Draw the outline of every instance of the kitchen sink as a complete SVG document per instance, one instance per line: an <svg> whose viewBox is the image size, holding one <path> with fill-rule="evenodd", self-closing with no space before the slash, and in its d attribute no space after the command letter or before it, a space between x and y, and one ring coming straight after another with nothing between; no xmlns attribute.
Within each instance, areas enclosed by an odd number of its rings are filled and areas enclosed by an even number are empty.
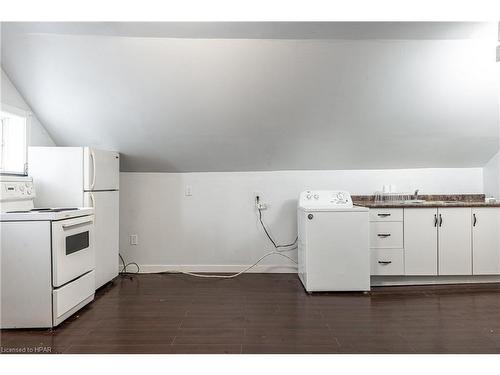
<svg viewBox="0 0 500 375"><path fill-rule="evenodd" d="M425 200L414 199L412 200L406 200L405 199L404 204L422 204L428 202Z"/></svg>

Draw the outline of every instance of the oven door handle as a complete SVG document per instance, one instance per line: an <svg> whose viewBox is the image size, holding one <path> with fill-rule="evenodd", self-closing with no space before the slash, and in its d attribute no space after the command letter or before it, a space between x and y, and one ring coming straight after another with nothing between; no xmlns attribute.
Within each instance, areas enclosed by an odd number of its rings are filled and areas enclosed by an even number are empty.
<svg viewBox="0 0 500 375"><path fill-rule="evenodd" d="M62 229L65 230L67 230L76 227L81 226L87 224L91 224L93 223L93 219L90 219L85 221L72 224L70 224L62 225Z"/></svg>

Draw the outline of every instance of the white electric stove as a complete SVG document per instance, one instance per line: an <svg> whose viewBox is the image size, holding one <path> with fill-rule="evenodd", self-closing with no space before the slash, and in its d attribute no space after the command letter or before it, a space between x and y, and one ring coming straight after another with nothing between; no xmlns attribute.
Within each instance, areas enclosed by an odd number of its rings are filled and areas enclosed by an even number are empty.
<svg viewBox="0 0 500 375"><path fill-rule="evenodd" d="M35 191L31 177L17 176L0 176L1 271L1 305L0 328L49 328L57 325L94 299L95 283L94 269L95 265L93 242L94 218L94 208L34 208Z"/></svg>

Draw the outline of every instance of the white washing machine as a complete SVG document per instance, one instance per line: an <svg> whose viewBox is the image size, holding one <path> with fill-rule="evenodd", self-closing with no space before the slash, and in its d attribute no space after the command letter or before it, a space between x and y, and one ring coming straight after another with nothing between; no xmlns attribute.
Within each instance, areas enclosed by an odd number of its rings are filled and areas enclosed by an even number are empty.
<svg viewBox="0 0 500 375"><path fill-rule="evenodd" d="M298 205L298 274L307 292L324 291L370 291L369 219L368 208L353 205L350 194L345 191L305 191L300 194Z"/></svg>

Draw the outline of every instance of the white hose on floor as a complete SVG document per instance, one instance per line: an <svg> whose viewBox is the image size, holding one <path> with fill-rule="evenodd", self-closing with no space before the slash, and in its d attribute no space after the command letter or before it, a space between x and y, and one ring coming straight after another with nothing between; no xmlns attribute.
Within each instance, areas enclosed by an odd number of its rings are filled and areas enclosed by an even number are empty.
<svg viewBox="0 0 500 375"><path fill-rule="evenodd" d="M289 249L280 251L272 251L264 255L258 260L253 264L249 266L243 270L237 273L230 275L225 275L203 274L194 273L183 271L172 271L158 272L161 273L179 273L202 278L212 278L229 279L234 278L248 271L254 267L264 259L274 254L279 255L288 259L297 264L297 261L296 261L287 255L281 253L284 251L290 251L296 248Z"/></svg>
<svg viewBox="0 0 500 375"><path fill-rule="evenodd" d="M253 268L257 265L264 259L272 255L278 255L287 258L297 265L297 261L282 252L291 251L297 249L297 245L292 248L272 251L267 253L260 258L254 263L243 270L237 273L228 275L202 274L176 270L171 270L156 272L146 272L143 274L185 274L190 276L204 278L208 278L229 279L237 277ZM128 264L124 267L125 271ZM139 268L137 265L138 269L138 274L139 272ZM127 273L125 272L122 271L122 273Z"/></svg>

